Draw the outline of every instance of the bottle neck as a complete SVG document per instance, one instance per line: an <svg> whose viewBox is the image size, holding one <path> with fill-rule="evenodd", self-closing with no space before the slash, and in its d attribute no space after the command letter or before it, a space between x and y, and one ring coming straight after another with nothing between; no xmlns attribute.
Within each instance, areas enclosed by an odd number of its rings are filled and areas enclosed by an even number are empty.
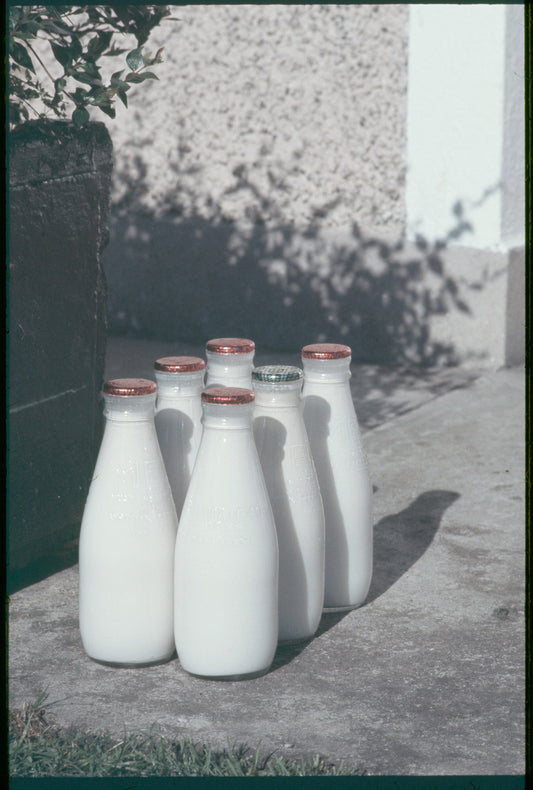
<svg viewBox="0 0 533 790"><path fill-rule="evenodd" d="M300 403L300 397L302 386L302 380L293 382L272 383L257 381L253 381L253 387L256 405L261 406L288 408L298 407Z"/></svg>
<svg viewBox="0 0 533 790"><path fill-rule="evenodd" d="M344 357L346 358L327 360L317 360L302 358L305 382L322 383L343 383L348 381L351 377L350 365L351 361L351 357Z"/></svg>
<svg viewBox="0 0 533 790"><path fill-rule="evenodd" d="M232 405L224 404L216 404L202 403L203 418L202 421L204 429L233 430L250 431L253 411L253 403Z"/></svg>
<svg viewBox="0 0 533 790"><path fill-rule="evenodd" d="M254 352L237 354L220 354L206 351L207 363L207 379L208 383L218 376L223 376L225 380L229 381L238 379L244 377L251 380L251 373L253 365Z"/></svg>
<svg viewBox="0 0 533 790"><path fill-rule="evenodd" d="M120 396L104 394L104 416L108 421L117 422L148 422L153 419L155 410L156 393L152 393L147 395L127 396Z"/></svg>
<svg viewBox="0 0 533 790"><path fill-rule="evenodd" d="M156 380L158 387L157 399L158 401L164 398L175 398L199 394L204 387L204 370L186 373L177 373L162 371L154 371Z"/></svg>

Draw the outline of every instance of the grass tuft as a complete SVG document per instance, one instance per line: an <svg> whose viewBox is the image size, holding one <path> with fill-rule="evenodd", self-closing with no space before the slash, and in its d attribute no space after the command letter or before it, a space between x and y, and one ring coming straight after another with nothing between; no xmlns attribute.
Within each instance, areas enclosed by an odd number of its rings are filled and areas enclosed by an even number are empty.
<svg viewBox="0 0 533 790"><path fill-rule="evenodd" d="M145 733L124 733L122 737L113 736L106 732L88 733L71 728L62 730L57 728L44 706L47 694L43 693L32 703L27 703L19 710L11 711L9 715L9 760L10 776L73 776L96 777L125 776L205 776L228 777L273 776L350 776L363 774L355 765L347 767L342 763L338 766L318 755L311 759L289 759L273 753L261 757L260 744L253 752L246 744L229 744L223 749L215 749L209 744L195 743L190 739L172 741L152 731Z"/></svg>

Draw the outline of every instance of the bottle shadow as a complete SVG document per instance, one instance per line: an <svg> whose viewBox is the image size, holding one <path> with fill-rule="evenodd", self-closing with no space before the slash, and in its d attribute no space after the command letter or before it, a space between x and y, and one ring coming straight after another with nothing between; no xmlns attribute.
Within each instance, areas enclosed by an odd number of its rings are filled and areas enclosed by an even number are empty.
<svg viewBox="0 0 533 790"><path fill-rule="evenodd" d="M283 470L283 461L286 453L287 437L287 430L280 421L264 414L254 418L253 425L254 437L259 456L275 522L279 549L279 625L281 633L285 625L297 623L304 632L312 629L308 621L309 593L305 566Z"/></svg>
<svg viewBox="0 0 533 790"><path fill-rule="evenodd" d="M322 495L326 528L326 550L325 565L327 578L328 568L335 568L335 588L341 598L347 599L349 595L348 545L342 525L343 517L337 493L337 481L332 467L328 439L330 432L331 407L327 400L315 395L306 395L304 389L303 396L303 414L320 489Z"/></svg>
<svg viewBox="0 0 533 790"><path fill-rule="evenodd" d="M456 492L445 490L430 490L419 495L408 507L397 513L384 517L375 525L373 547L374 554L373 563L374 570L371 584L365 605L367 605L385 593L425 552L431 543L440 525L444 512L461 496Z"/></svg>
<svg viewBox="0 0 533 790"><path fill-rule="evenodd" d="M192 420L188 415L178 409L164 408L155 414L154 422L161 451L178 516L180 516L190 479L191 473L189 457L191 452L194 427Z"/></svg>
<svg viewBox="0 0 533 790"><path fill-rule="evenodd" d="M456 492L445 490L430 490L421 494L406 508L397 513L382 518L374 528L373 548L374 552L374 573L367 598L361 609L381 596L405 574L427 550L439 528L444 512L461 496ZM312 639L292 644L279 644L270 671L274 671L291 662L315 639L321 636L335 626L353 610L343 611L324 611L317 631Z"/></svg>
<svg viewBox="0 0 533 790"><path fill-rule="evenodd" d="M351 610L345 610L347 611L323 612L318 628L313 637L308 639L292 643L282 643L278 645L270 670L274 671L289 663L295 658L315 639L321 636L340 622Z"/></svg>

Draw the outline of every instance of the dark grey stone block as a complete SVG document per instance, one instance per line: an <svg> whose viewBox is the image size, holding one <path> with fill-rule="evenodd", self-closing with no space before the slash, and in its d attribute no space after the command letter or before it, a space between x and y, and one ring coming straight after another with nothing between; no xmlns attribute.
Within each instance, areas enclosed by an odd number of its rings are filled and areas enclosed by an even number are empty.
<svg viewBox="0 0 533 790"><path fill-rule="evenodd" d="M55 122L47 126L32 122L9 138L9 324L8 379L9 425L8 500L9 528L8 577L13 578L31 567L43 569L59 555L78 528L102 430L101 406L98 400L103 378L106 329L106 282L99 256L108 239L110 177L112 169L112 145L105 124L93 123L79 132L68 122Z"/></svg>

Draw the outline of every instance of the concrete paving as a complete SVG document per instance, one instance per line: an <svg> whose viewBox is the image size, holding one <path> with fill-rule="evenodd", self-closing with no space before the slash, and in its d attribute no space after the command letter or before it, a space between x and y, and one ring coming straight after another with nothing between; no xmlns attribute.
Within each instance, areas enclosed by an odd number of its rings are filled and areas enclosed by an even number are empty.
<svg viewBox="0 0 533 790"><path fill-rule="evenodd" d="M47 690L49 710L58 725L121 733L153 727L168 735L225 746L228 739L290 756L322 754L334 760L354 763L371 775L519 775L525 773L524 694L524 371L520 367L487 373L457 369L415 373L354 365L352 383L375 490L374 576L367 603L355 611L325 613L316 636L307 643L279 648L269 674L256 679L237 682L206 681L186 675L176 658L163 665L139 669L106 667L90 660L83 651L78 629L76 565L12 594L9 609L9 699L13 708ZM121 339L110 343L106 376L149 375L155 356L202 350ZM274 360L258 356L257 363Z"/></svg>

